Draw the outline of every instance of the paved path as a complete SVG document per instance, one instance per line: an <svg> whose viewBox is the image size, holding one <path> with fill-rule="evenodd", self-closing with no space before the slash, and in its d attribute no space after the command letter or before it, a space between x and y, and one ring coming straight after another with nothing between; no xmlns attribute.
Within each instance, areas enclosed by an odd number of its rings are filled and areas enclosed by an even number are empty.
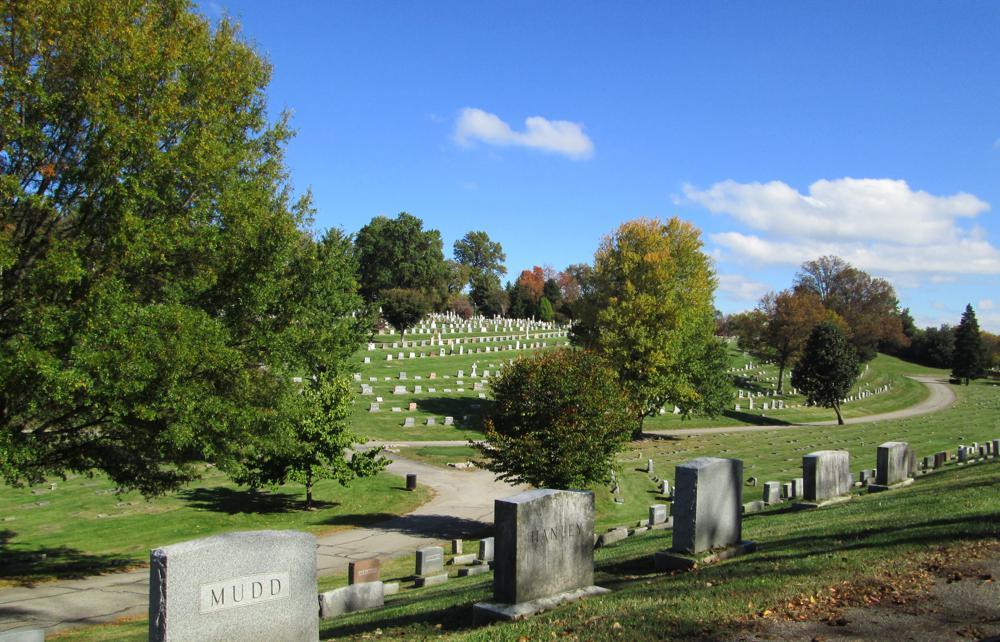
<svg viewBox="0 0 1000 642"><path fill-rule="evenodd" d="M432 499L412 512L366 528L358 528L337 532L318 538L317 562L320 576L345 572L349 561L376 556L386 558L410 554L417 548L443 540L477 534L493 522L493 499L511 495L520 489L495 481L492 473L480 470L457 471L438 468L392 456L389 472L404 476L408 473L417 473L419 484L427 486L435 492ZM148 571L144 569L131 572L109 574L81 579L43 583L31 588L22 587L0 590L0 632L23 628L41 628L52 631L83 625L112 621L121 617L147 614L148 600Z"/></svg>
<svg viewBox="0 0 1000 642"><path fill-rule="evenodd" d="M321 575L343 572L350 560L376 556L385 558L408 554L421 545L476 533L492 522L493 500L520 490L494 480L492 473L480 470L448 470L411 461L392 454L391 472L401 475L416 473L420 483L433 489L435 495L430 501L412 512L369 527L343 531L319 538L318 567ZM148 598L148 571L139 571L40 584L33 588L13 588L0 591L0 631L38 627L54 630L80 625L111 621L123 616L146 614ZM941 410L954 403L955 396L949 385L933 377L912 377L928 386L931 394L924 401L902 410L845 420L852 424L911 417ZM828 421L803 424L763 426L735 426L649 432L661 435L681 435L790 429L836 423ZM400 446L463 446L468 441L450 441L390 442Z"/></svg>

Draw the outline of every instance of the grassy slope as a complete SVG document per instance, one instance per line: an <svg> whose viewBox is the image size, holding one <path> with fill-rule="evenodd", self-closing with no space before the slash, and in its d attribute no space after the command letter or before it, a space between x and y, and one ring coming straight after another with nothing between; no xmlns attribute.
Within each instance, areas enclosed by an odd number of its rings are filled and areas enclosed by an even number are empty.
<svg viewBox="0 0 1000 642"><path fill-rule="evenodd" d="M232 485L218 471L209 471L198 485L148 502L136 494L114 495L114 486L104 477L78 477L68 481L56 480L56 489L50 491L47 485L33 489L4 488L0 496L0 583L87 575L145 562L151 548L207 535L237 530L296 529L319 533L372 523L414 508L428 499L430 491L422 488L408 493L400 477L385 473L374 478L357 480L347 489L332 481L319 482L314 493L320 510L302 510L303 491L300 485L290 484L273 493L255 494Z"/></svg>
<svg viewBox="0 0 1000 642"><path fill-rule="evenodd" d="M828 595L829 588L874 579L890 581L930 550L951 546L950 556L970 542L1000 538L1000 462L948 469L917 480L912 487L888 493L858 496L853 502L815 511L782 511L750 516L744 520L744 537L758 542L759 550L754 554L693 572L674 575L650 572L651 554L670 545L670 532L650 532L596 552L596 583L614 590L610 595L568 605L523 622L471 628L471 604L491 598L490 576L451 580L448 585L404 593L388 599L385 609L349 615L321 623L321 638L418 639L440 637L459 640L546 639L563 635L595 640L646 639L686 639L703 636L731 638L730 624L768 609L777 609L797 596ZM92 627L56 637L62 640L142 640L146 622L138 620L123 625Z"/></svg>

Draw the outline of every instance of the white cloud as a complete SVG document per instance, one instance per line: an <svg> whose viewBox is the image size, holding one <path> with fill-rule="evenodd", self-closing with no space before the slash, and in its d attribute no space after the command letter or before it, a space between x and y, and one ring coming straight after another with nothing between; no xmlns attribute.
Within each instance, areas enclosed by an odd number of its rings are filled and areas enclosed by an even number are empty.
<svg viewBox="0 0 1000 642"><path fill-rule="evenodd" d="M990 209L989 204L969 193L940 196L913 189L903 180L843 178L813 182L806 195L779 181L764 183L739 183L729 180L717 183L704 190L684 185L686 201L700 204L711 212L728 214L761 234L730 231L710 235L713 242L737 256L763 264L798 264L828 254L836 255L865 270L898 275L917 275L942 282L955 274L1000 274L1000 251L991 245L984 230L977 226L961 227L959 220L972 218Z"/></svg>
<svg viewBox="0 0 1000 642"><path fill-rule="evenodd" d="M729 295L733 300L744 302L756 302L772 288L763 283L751 279L741 274L717 274L719 292Z"/></svg>
<svg viewBox="0 0 1000 642"><path fill-rule="evenodd" d="M477 108L463 108L457 121L454 136L455 141L462 145L469 145L475 141L498 146L522 146L560 154L576 160L591 158L594 152L594 146L589 137L584 133L582 124L561 120L551 120L538 116L526 118L524 131L515 131L505 122L496 115Z"/></svg>
<svg viewBox="0 0 1000 642"><path fill-rule="evenodd" d="M978 301L978 309L983 310L993 310L995 307L995 303L991 299L985 298Z"/></svg>
<svg viewBox="0 0 1000 642"><path fill-rule="evenodd" d="M791 237L803 236L843 240L880 240L904 243L927 243L957 238L955 218L972 217L989 210L989 205L971 194L960 193L949 196L935 196L923 191L913 191L903 180L842 178L834 180L818 180L810 186L808 194L802 194L785 183L778 181L742 184L729 180L717 183L706 190L698 190L689 185L684 185L684 193L688 200L700 204L712 212L729 214L754 229Z"/></svg>
<svg viewBox="0 0 1000 642"><path fill-rule="evenodd" d="M843 242L810 240L772 241L759 236L733 232L725 232L709 235L713 241L741 257L765 264L798 264L826 255L837 255L859 268L882 273L933 273L939 281L942 274L1000 274L1000 252L986 242L967 239L918 246L886 243Z"/></svg>

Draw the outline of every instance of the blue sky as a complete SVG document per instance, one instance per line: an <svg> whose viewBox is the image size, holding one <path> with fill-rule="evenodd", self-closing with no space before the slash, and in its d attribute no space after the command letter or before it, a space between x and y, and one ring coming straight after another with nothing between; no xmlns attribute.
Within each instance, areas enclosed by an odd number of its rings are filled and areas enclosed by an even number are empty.
<svg viewBox="0 0 1000 642"><path fill-rule="evenodd" d="M640 2L288 2L220 0L200 4L212 20L225 13L241 23L245 37L275 66L269 93L271 111L292 110L297 136L287 150L295 189L313 190L319 227L356 231L374 216L408 211L441 231L449 257L452 243L470 230L483 229L504 246L511 275L537 264L559 268L590 260L602 237L630 218L679 216L698 225L721 278L716 306L727 312L748 309L767 290L788 287L800 262L831 252L895 284L902 305L910 307L920 326L957 321L966 303L972 302L984 329L1000 330L1000 2L742 2L720 3Z"/></svg>

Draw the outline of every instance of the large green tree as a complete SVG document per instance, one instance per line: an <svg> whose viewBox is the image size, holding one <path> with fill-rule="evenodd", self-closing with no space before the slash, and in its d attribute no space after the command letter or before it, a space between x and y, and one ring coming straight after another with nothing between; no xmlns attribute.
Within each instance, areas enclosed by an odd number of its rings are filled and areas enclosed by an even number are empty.
<svg viewBox="0 0 1000 642"><path fill-rule="evenodd" d="M449 278L449 267L444 258L441 238L439 230L424 230L422 220L403 211L394 219L383 216L377 216L359 230L355 238L355 245L358 253L361 291L368 301L379 301L382 292L391 289L417 290L424 293L435 309L442 309L447 301Z"/></svg>
<svg viewBox="0 0 1000 642"><path fill-rule="evenodd" d="M824 321L816 326L811 333L804 350L792 373L792 384L805 394L809 403L834 409L839 425L844 423L841 411L841 400L847 396L860 372L860 364L856 351L834 321Z"/></svg>
<svg viewBox="0 0 1000 642"><path fill-rule="evenodd" d="M290 134L285 117L265 113L269 67L225 20L213 29L185 0L135 2L36 0L5 3L0 12L0 472L9 483L36 481L48 474L99 469L121 486L154 495L194 477L193 461L206 460L235 471L253 443L263 447L280 437L289 420L287 400L299 392L291 377L313 367L335 371L356 346L354 334L365 321L351 265L320 278L323 246L303 232L310 216L308 197L292 203L281 151ZM319 302L325 287L344 294L328 304ZM343 250L345 241L331 236L327 242Z"/></svg>
<svg viewBox="0 0 1000 642"><path fill-rule="evenodd" d="M501 277L508 272L504 264L506 257L500 242L492 241L486 231L470 231L465 236L454 243L453 248L455 259L459 264L467 267L469 271L469 279L470 288L473 284L471 279L493 276L498 284Z"/></svg>
<svg viewBox="0 0 1000 642"><path fill-rule="evenodd" d="M666 403L677 405L684 414L719 414L728 398L725 349L715 335L713 296L716 282L709 258L703 253L699 232L692 224L673 218L667 221L638 219L624 223L602 243L595 256L592 303L581 310L587 315L574 326L574 341L596 349L617 370L619 378L633 403L637 434L641 433L644 418L657 413Z"/></svg>
<svg viewBox="0 0 1000 642"><path fill-rule="evenodd" d="M984 367L984 352L977 319L970 303L963 313L959 324L954 333L954 348L952 360L952 376L963 380L967 386L971 379L981 375Z"/></svg>
<svg viewBox="0 0 1000 642"><path fill-rule="evenodd" d="M473 443L486 458L485 467L507 481L561 489L583 489L595 482L609 481L616 456L628 441L633 422L629 406L613 372L601 358L589 351L562 349L519 359L504 368L490 383L494 399L485 421L485 440Z"/></svg>

